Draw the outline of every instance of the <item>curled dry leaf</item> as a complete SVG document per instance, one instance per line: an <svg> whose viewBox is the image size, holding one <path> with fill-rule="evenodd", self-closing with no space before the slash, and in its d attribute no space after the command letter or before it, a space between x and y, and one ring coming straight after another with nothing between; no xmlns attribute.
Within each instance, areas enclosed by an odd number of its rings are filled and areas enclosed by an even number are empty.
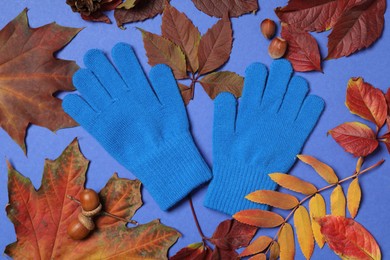
<svg viewBox="0 0 390 260"><path fill-rule="evenodd" d="M294 176L282 173L273 173L269 174L270 178L279 185L287 189L300 193L307 195L309 195L313 194L317 192L317 188L312 184Z"/></svg>
<svg viewBox="0 0 390 260"><path fill-rule="evenodd" d="M285 223L280 232L278 236L278 241L280 252L280 259L289 260L294 260L295 256L295 246L294 235L293 230L290 224L286 223Z"/></svg>
<svg viewBox="0 0 390 260"><path fill-rule="evenodd" d="M348 189L347 196L347 206L349 211L352 218L355 218L357 214L360 205L361 197L361 189L359 183L358 178L355 178L351 183Z"/></svg>
<svg viewBox="0 0 390 260"><path fill-rule="evenodd" d="M344 216L345 218L346 212L346 199L342 188L341 185L338 184L332 192L331 195L330 199L331 207L331 214L334 216Z"/></svg>
<svg viewBox="0 0 390 260"><path fill-rule="evenodd" d="M233 72L225 71L215 72L209 74L204 77L199 81L202 86L208 95L213 99L221 92L229 92L233 94L237 98L241 96L242 89L244 81L243 77L242 77L237 74Z"/></svg>
<svg viewBox="0 0 390 260"><path fill-rule="evenodd" d="M381 254L380 249L374 237L360 224L353 219L337 216L326 216L318 220L318 221L321 226L321 230L330 248L343 259L379 260L381 259Z"/></svg>
<svg viewBox="0 0 390 260"><path fill-rule="evenodd" d="M315 222L315 219L320 218L326 215L326 207L324 198L319 194L317 194L311 198L309 202L309 207L311 220L311 224L314 238L320 248L324 247L325 239L320 230L320 226L316 220Z"/></svg>
<svg viewBox="0 0 390 260"><path fill-rule="evenodd" d="M254 12L258 10L258 0L191 0L199 10L211 16L219 17L220 18L227 14L231 17L237 17L250 12Z"/></svg>
<svg viewBox="0 0 390 260"><path fill-rule="evenodd" d="M246 248L245 247L244 251L238 256L243 257L252 255L257 254L265 250L271 243L273 241L272 238L271 238L267 236L260 236L254 241Z"/></svg>
<svg viewBox="0 0 390 260"><path fill-rule="evenodd" d="M121 4L123 0L105 0L93 1L71 0L66 0L66 3L72 8L73 12L79 12L83 20L97 22L102 22L110 24L111 20L102 12L106 11L113 10Z"/></svg>
<svg viewBox="0 0 390 260"><path fill-rule="evenodd" d="M275 241L271 244L270 251L269 260L277 260L279 258L280 252L279 243Z"/></svg>
<svg viewBox="0 0 390 260"><path fill-rule="evenodd" d="M306 259L310 259L312 255L314 248L314 241L310 218L308 212L304 206L299 206L297 210L295 211L294 216L294 224L296 231L296 233L301 250Z"/></svg>
<svg viewBox="0 0 390 260"><path fill-rule="evenodd" d="M377 148L379 143L376 139L376 136L372 129L366 125L358 122L346 122L327 132L333 137L338 144L344 148L344 150L352 154L357 157L360 156L366 156L370 154Z"/></svg>
<svg viewBox="0 0 390 260"><path fill-rule="evenodd" d="M268 190L258 190L247 195L245 198L253 202L258 203L270 205L270 206L279 208L287 210L296 207L299 203L298 199L295 197L291 195L276 191Z"/></svg>
<svg viewBox="0 0 390 260"><path fill-rule="evenodd" d="M387 105L385 97L382 91L365 82L361 77L356 78L351 78L348 82L346 100L346 105L351 112L352 113L357 115L376 124L378 127L382 127L387 117Z"/></svg>
<svg viewBox="0 0 390 260"><path fill-rule="evenodd" d="M251 209L247 210L244 210L237 213L233 215L233 218L245 224L246 224L259 227L266 228L276 227L282 224L284 221L283 217L276 213L268 211L257 209Z"/></svg>
<svg viewBox="0 0 390 260"><path fill-rule="evenodd" d="M300 154L302 155L297 155L298 159L303 162L309 165L326 181L330 184L334 184L338 182L338 178L333 169L328 165L311 156Z"/></svg>
<svg viewBox="0 0 390 260"><path fill-rule="evenodd" d="M146 1L141 1L134 6L134 7L130 9L121 8L115 10L114 15L118 27L122 27L126 23L142 21L146 19L154 17L162 12L164 8L164 4L168 0L150 0Z"/></svg>

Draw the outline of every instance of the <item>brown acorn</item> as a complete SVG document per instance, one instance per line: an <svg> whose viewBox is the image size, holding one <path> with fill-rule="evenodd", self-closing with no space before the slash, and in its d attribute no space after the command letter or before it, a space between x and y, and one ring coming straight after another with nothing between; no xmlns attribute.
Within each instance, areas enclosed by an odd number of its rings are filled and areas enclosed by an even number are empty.
<svg viewBox="0 0 390 260"><path fill-rule="evenodd" d="M81 212L78 216L78 218L73 220L69 225L67 230L67 234L74 240L81 240L85 238L89 235L90 231L94 229L95 225L91 218L84 216Z"/></svg>
<svg viewBox="0 0 390 260"><path fill-rule="evenodd" d="M271 58L276 59L283 57L286 52L287 48L287 41L279 37L275 37L271 42L268 49L268 52L271 57Z"/></svg>
<svg viewBox="0 0 390 260"><path fill-rule="evenodd" d="M262 21L260 26L261 30L262 33L265 38L270 39L274 37L276 30L276 23L272 20L267 18Z"/></svg>
<svg viewBox="0 0 390 260"><path fill-rule="evenodd" d="M90 189L85 189L80 193L79 197L81 206L84 211L91 211L96 209L100 204L100 202L98 194L94 190Z"/></svg>

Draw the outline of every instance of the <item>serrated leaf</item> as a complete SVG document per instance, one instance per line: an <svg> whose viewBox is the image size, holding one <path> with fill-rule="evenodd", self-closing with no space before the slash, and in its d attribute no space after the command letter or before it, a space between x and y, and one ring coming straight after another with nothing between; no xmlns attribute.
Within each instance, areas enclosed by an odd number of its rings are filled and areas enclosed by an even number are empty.
<svg viewBox="0 0 390 260"><path fill-rule="evenodd" d="M207 249L204 246L202 242L198 243L196 243L188 245L187 247L183 248L177 252L174 256L170 257L170 260L178 260L185 259L192 260L199 259L197 260L206 259L206 253Z"/></svg>
<svg viewBox="0 0 390 260"><path fill-rule="evenodd" d="M222 18L224 15L229 14L230 17L237 17L242 15L246 13L254 12L258 10L258 4L257 0L200 0L191 0L199 10L211 16Z"/></svg>
<svg viewBox="0 0 390 260"><path fill-rule="evenodd" d="M375 151L379 144L377 140L376 141L376 136L372 129L366 125L359 122L346 122L334 128L328 132L335 140L338 144L344 148L344 150L352 154L357 157L362 156L366 156L370 154Z"/></svg>
<svg viewBox="0 0 390 260"><path fill-rule="evenodd" d="M123 8L115 10L114 15L116 22L118 27L122 27L126 23L137 22L154 17L162 12L164 8L164 3L168 0L149 0L147 1L141 1L132 8L127 10Z"/></svg>
<svg viewBox="0 0 390 260"><path fill-rule="evenodd" d="M331 207L331 214L334 216L344 216L345 218L346 212L346 199L342 188L341 185L338 184L332 192L331 195L330 199Z"/></svg>
<svg viewBox="0 0 390 260"><path fill-rule="evenodd" d="M178 86L181 93L182 98L186 106L187 106L193 97L193 87L189 87L185 85L178 82Z"/></svg>
<svg viewBox="0 0 390 260"><path fill-rule="evenodd" d="M269 260L277 260L279 258L280 252L279 243L275 241L271 244L270 251Z"/></svg>
<svg viewBox="0 0 390 260"><path fill-rule="evenodd" d="M263 251L270 245L273 240L273 239L267 236L260 236L254 241L246 248L242 252L239 256L239 257L243 257L252 255L257 254Z"/></svg>
<svg viewBox="0 0 390 260"><path fill-rule="evenodd" d="M207 75L199 80L200 84L201 84L205 91L213 100L219 93L224 92L229 92L233 94L237 98L241 96L242 89L244 81L244 78L233 72L227 71L223 71L219 72L214 72Z"/></svg>
<svg viewBox="0 0 390 260"><path fill-rule="evenodd" d="M352 218L355 218L357 214L360 205L361 197L361 189L358 180L358 178L355 178L351 183L348 189L347 196L347 206L350 214Z"/></svg>
<svg viewBox="0 0 390 260"><path fill-rule="evenodd" d="M326 59L331 59L338 58L349 55L364 48L366 48L373 44L381 35L384 27L384 14L386 7L386 0L371 0L367 1L364 1L350 9L341 16L336 23L331 33L328 37L328 54Z"/></svg>
<svg viewBox="0 0 390 260"><path fill-rule="evenodd" d="M130 9L134 7L139 1L140 3L140 0L125 0L124 2L117 7L118 8Z"/></svg>
<svg viewBox="0 0 390 260"><path fill-rule="evenodd" d="M151 65L164 64L168 65L172 70L176 79L182 79L187 77L186 64L185 56L180 47L176 45L170 41L158 35L148 32L141 29L144 45L148 59L148 63Z"/></svg>
<svg viewBox="0 0 390 260"><path fill-rule="evenodd" d="M81 29L60 26L55 23L32 29L28 26L27 9L25 9L13 20L6 25L0 32L0 101L1 105L0 112L0 125L22 149L26 153L25 137L28 125L33 124L48 128L53 131L63 128L76 126L76 122L64 112L61 106L61 100L53 96L60 91L69 91L74 90L72 83L72 75L79 68L74 62L54 58L53 54L66 45L73 39Z"/></svg>
<svg viewBox="0 0 390 260"><path fill-rule="evenodd" d="M298 240L301 250L306 259L310 259L312 255L314 248L314 239L312 230L311 225L310 217L308 212L304 206L299 206L297 210L295 211L294 216L294 225L295 227Z"/></svg>
<svg viewBox="0 0 390 260"><path fill-rule="evenodd" d="M362 259L381 260L381 254L380 249L374 237L360 224L353 219L337 216L325 216L318 221L321 226L321 231L325 237L327 243L332 250L343 259Z"/></svg>
<svg viewBox="0 0 390 260"><path fill-rule="evenodd" d="M309 165L326 181L330 184L334 184L338 182L338 178L333 169L328 165L311 156L300 154L302 155L297 155L298 159L303 162Z"/></svg>
<svg viewBox="0 0 390 260"><path fill-rule="evenodd" d="M317 188L312 184L294 176L282 173L273 173L269 174L270 178L279 185L287 189L300 193L307 195L309 195L313 194L317 192Z"/></svg>
<svg viewBox="0 0 390 260"><path fill-rule="evenodd" d="M313 234L314 237L319 247L321 248L324 246L325 240L325 239L320 230L321 227L315 219L320 218L326 215L326 207L324 198L319 194L317 194L311 198L309 202L309 207L311 219L311 223Z"/></svg>
<svg viewBox="0 0 390 260"><path fill-rule="evenodd" d="M287 210L296 207L299 203L298 199L294 196L276 191L268 190L258 190L247 195L245 198L253 202L258 203L270 205L270 206L279 208Z"/></svg>
<svg viewBox="0 0 390 260"><path fill-rule="evenodd" d="M167 5L163 13L161 29L162 33L162 36L170 40L181 48L184 53L191 72L194 73L198 70L199 63L198 60L198 48L201 37L199 31L184 13L179 12L177 9L170 5Z"/></svg>
<svg viewBox="0 0 390 260"><path fill-rule="evenodd" d="M233 215L233 218L245 224L264 228L268 228L275 227L281 225L284 221L283 217L276 213L268 211L256 209L250 209L248 210L244 210L237 213Z"/></svg>
<svg viewBox="0 0 390 260"><path fill-rule="evenodd" d="M266 254L262 253L260 254L256 254L258 255L253 256L250 258L248 259L251 260L266 260Z"/></svg>
<svg viewBox="0 0 390 260"><path fill-rule="evenodd" d="M288 48L286 53L284 57L289 60L292 64L295 71L303 72L316 70L317 71L322 71L321 64L321 58L319 48L316 39L307 32L301 30L283 23L281 33L282 38L286 40L288 44Z"/></svg>
<svg viewBox="0 0 390 260"><path fill-rule="evenodd" d="M290 224L286 223L285 223L280 232L278 236L278 242L280 250L280 259L287 260L294 260L295 254L295 246L294 235L293 230Z"/></svg>
<svg viewBox="0 0 390 260"><path fill-rule="evenodd" d="M376 124L378 127L382 127L387 117L387 110L388 110L385 97L383 93L380 89L375 88L368 83L364 82L363 78L359 77L357 78L351 78L348 82L346 100L346 105L351 112L352 113L357 115Z"/></svg>
<svg viewBox="0 0 390 260"><path fill-rule="evenodd" d="M232 31L230 19L226 16L221 19L206 32L202 37L199 44L198 54L199 64L199 75L205 74L214 70L218 68L224 64L229 58L231 52L233 39L232 36Z"/></svg>

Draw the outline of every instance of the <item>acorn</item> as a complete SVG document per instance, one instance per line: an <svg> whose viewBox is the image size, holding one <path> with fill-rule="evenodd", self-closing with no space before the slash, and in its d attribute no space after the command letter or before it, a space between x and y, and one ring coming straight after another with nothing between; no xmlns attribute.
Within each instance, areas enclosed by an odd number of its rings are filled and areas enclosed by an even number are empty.
<svg viewBox="0 0 390 260"><path fill-rule="evenodd" d="M98 194L94 190L90 189L85 189L80 193L79 198L81 206L84 211L91 211L97 208L100 204L100 202Z"/></svg>
<svg viewBox="0 0 390 260"><path fill-rule="evenodd" d="M267 18L262 21L260 27L261 28L261 32L265 38L270 39L274 37L276 30L276 23L272 20Z"/></svg>
<svg viewBox="0 0 390 260"><path fill-rule="evenodd" d="M275 37L271 42L268 49L268 52L271 57L271 58L276 59L283 57L286 52L287 48L287 41L282 38L278 37Z"/></svg>
<svg viewBox="0 0 390 260"><path fill-rule="evenodd" d="M95 225L92 219L92 218L85 216L81 213L79 213L78 218L73 220L69 225L67 230L67 234L74 240L81 240L87 237L91 231L95 228Z"/></svg>

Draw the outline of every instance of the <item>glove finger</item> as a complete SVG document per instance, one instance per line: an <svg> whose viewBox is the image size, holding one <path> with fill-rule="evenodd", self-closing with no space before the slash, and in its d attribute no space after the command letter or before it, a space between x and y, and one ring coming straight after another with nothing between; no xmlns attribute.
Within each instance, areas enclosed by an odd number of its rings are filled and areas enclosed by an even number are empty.
<svg viewBox="0 0 390 260"><path fill-rule="evenodd" d="M283 100L292 72L293 72L291 64L285 59L275 60L271 65L270 72L268 77L267 84L263 96L261 105L262 109L270 109L279 110L281 104Z"/></svg>
<svg viewBox="0 0 390 260"><path fill-rule="evenodd" d="M143 104L145 109L148 108L155 109L159 103L152 89L134 52L130 45L123 43L118 43L113 47L112 52L112 57L117 68L121 76L132 93L134 93L136 100Z"/></svg>
<svg viewBox="0 0 390 260"><path fill-rule="evenodd" d="M81 94L96 111L100 111L112 102L111 98L104 87L101 84L92 72L88 69L80 69L73 75L73 83Z"/></svg>
<svg viewBox="0 0 390 260"><path fill-rule="evenodd" d="M87 52L84 57L84 62L85 66L93 72L108 92L113 98L118 98L128 89L125 83L119 74L103 52L99 50L94 49Z"/></svg>
<svg viewBox="0 0 390 260"><path fill-rule="evenodd" d="M234 133L235 129L236 112L237 108L237 102L235 97L230 93L226 92L222 92L215 98L214 103L214 130L213 128L214 141L221 137L225 137L229 135Z"/></svg>
<svg viewBox="0 0 390 260"><path fill-rule="evenodd" d="M318 120L324 108L325 104L322 98L319 97L314 95L311 95L307 96L302 105L301 109L295 122L296 123L298 127L300 132L304 134L306 139L308 134L312 131Z"/></svg>
<svg viewBox="0 0 390 260"><path fill-rule="evenodd" d="M62 106L65 112L71 116L74 120L87 129L91 126L96 113L90 106L87 102L78 95L73 94L69 94L64 97L62 104Z"/></svg>
<svg viewBox="0 0 390 260"><path fill-rule="evenodd" d="M282 104L279 113L290 119L295 120L307 94L309 90L308 84L306 80L299 76L293 76L290 82Z"/></svg>

